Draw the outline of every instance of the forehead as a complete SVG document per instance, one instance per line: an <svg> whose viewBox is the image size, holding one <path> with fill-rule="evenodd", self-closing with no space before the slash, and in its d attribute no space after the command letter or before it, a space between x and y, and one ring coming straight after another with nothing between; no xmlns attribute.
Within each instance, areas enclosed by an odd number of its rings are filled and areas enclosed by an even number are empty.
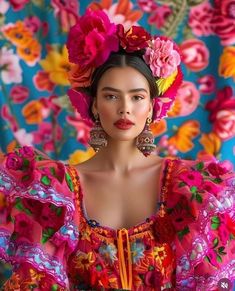
<svg viewBox="0 0 235 291"><path fill-rule="evenodd" d="M147 80L144 75L143 75L138 71L135 69L131 67L125 66L127 67L117 67L109 69L104 73L99 81L98 88L98 90L100 90L104 87L105 87L109 86L122 91L127 91L138 88L143 88L147 90L149 93L149 85Z"/></svg>

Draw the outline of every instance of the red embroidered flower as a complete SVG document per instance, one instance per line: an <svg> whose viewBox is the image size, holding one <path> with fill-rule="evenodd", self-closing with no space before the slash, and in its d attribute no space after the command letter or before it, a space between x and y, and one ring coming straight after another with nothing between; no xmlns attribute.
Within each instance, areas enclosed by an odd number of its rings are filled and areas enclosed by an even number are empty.
<svg viewBox="0 0 235 291"><path fill-rule="evenodd" d="M228 169L227 168L222 166L221 163L212 162L212 164L211 162L208 166L208 169L209 173L216 177L218 177L227 173L228 171Z"/></svg>
<svg viewBox="0 0 235 291"><path fill-rule="evenodd" d="M130 29L125 32L124 30L124 26L122 24L118 24L117 29L117 33L120 41L120 45L128 52L132 52L143 49L144 48L148 46L148 42L151 38L150 34L141 27L136 26L132 26Z"/></svg>
<svg viewBox="0 0 235 291"><path fill-rule="evenodd" d="M155 291L160 291L161 289L163 277L160 271L156 270L151 270L153 271L148 271L145 275L144 279L146 286L151 287L153 287Z"/></svg>
<svg viewBox="0 0 235 291"><path fill-rule="evenodd" d="M174 238L176 231L173 224L172 223L171 219L167 216L161 217L159 216L155 222L154 225L154 233L156 238L159 243L171 242Z"/></svg>
<svg viewBox="0 0 235 291"><path fill-rule="evenodd" d="M18 236L23 237L30 239L32 238L32 228L33 224L29 217L25 214L24 213L20 213L15 216L15 232L16 232Z"/></svg>
<svg viewBox="0 0 235 291"><path fill-rule="evenodd" d="M82 67L87 66L94 66L96 67L102 64L107 60L109 56L112 51L118 51L119 46L119 42L116 33L116 25L110 22L108 17L103 10L99 10L95 11L87 10L83 17L82 15L76 25L72 27L69 33L68 37L67 46L69 54L69 58L70 62L77 64Z"/></svg>
<svg viewBox="0 0 235 291"><path fill-rule="evenodd" d="M23 164L23 160L22 157L21 157L15 153L10 153L8 154L7 155L6 164L6 168L9 169L14 170L18 170L22 169Z"/></svg>
<svg viewBox="0 0 235 291"><path fill-rule="evenodd" d="M109 283L107 269L99 263L95 263L97 264L93 264L90 269L90 277L91 275L90 281L92 286L101 286L105 288L109 288Z"/></svg>
<svg viewBox="0 0 235 291"><path fill-rule="evenodd" d="M202 184L203 180L203 178L200 172L191 170L190 171L186 171L182 172L179 176L179 179L183 181L185 183L190 187L194 186L198 187Z"/></svg>

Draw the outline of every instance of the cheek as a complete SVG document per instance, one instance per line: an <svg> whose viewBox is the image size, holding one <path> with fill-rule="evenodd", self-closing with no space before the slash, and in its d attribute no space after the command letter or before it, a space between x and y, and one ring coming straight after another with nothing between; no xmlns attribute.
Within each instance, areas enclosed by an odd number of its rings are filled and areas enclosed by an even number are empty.
<svg viewBox="0 0 235 291"><path fill-rule="evenodd" d="M140 118L143 117L141 118L146 118L148 116L150 108L150 105L146 103L141 103L143 104L139 104L139 106L135 106L134 109L133 113Z"/></svg>

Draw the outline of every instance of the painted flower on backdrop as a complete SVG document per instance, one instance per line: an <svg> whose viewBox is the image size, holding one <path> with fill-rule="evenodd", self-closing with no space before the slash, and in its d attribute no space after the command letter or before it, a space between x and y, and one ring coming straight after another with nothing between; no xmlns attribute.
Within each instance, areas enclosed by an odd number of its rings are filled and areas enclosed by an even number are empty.
<svg viewBox="0 0 235 291"><path fill-rule="evenodd" d="M209 63L209 58L210 54L208 49L203 41L198 39L187 39L181 43L180 48L182 56L182 61L190 71L196 72L201 71L207 67Z"/></svg>
<svg viewBox="0 0 235 291"><path fill-rule="evenodd" d="M202 133L201 137L199 141L202 145L204 149L203 151L198 152L197 158L198 157L199 158L204 156L207 155L213 156L217 156L221 148L221 140L217 135L216 133L212 132L208 133Z"/></svg>
<svg viewBox="0 0 235 291"><path fill-rule="evenodd" d="M212 17L213 19L214 10L208 0L200 4L190 8L188 23L191 28L193 33L197 36L201 37L202 36L208 36L214 33L211 25Z"/></svg>
<svg viewBox="0 0 235 291"><path fill-rule="evenodd" d="M219 36L222 45L225 46L231 45L235 43L235 14L234 10L235 2L234 0L219 0L214 2L214 11L212 21L212 27L215 34Z"/></svg>
<svg viewBox="0 0 235 291"><path fill-rule="evenodd" d="M218 91L218 92L215 99L210 101L207 103L205 108L210 111L209 119L211 123L212 121L213 126L213 130L221 140L226 140L231 138L235 136L235 95L234 97L232 87L228 86Z"/></svg>
<svg viewBox="0 0 235 291"><path fill-rule="evenodd" d="M12 87L9 94L13 103L21 104L22 103L27 100L27 99L29 96L29 89L27 87L20 85L16 85Z"/></svg>
<svg viewBox="0 0 235 291"><path fill-rule="evenodd" d="M37 90L42 91L47 91L51 92L53 91L55 87L55 83L53 83L50 79L50 74L47 72L43 71L39 71L33 76L33 80L34 86L35 86Z"/></svg>
<svg viewBox="0 0 235 291"><path fill-rule="evenodd" d="M0 73L2 81L6 84L19 83L23 82L22 81L22 70L19 62L19 58L15 53L14 55L13 49L8 49L7 47L3 46L0 50Z"/></svg>
<svg viewBox="0 0 235 291"><path fill-rule="evenodd" d="M205 94L211 94L215 91L216 85L216 80L214 76L212 75L205 75L197 79L197 83L199 84L199 89L200 93Z"/></svg>
<svg viewBox="0 0 235 291"><path fill-rule="evenodd" d="M52 8L53 6L55 16L60 22L60 28L61 26L63 32L68 32L71 27L75 24L78 18L79 8L79 1L77 0L64 1L58 0L52 0L51 3Z"/></svg>
<svg viewBox="0 0 235 291"><path fill-rule="evenodd" d="M221 56L220 55L219 68L219 75L225 78L227 78L232 77L235 82L235 46L228 46L223 49L223 52Z"/></svg>
<svg viewBox="0 0 235 291"><path fill-rule="evenodd" d="M25 129L23 128L21 128L13 132L13 134L17 142L20 146L24 146L28 145L29 146L33 146L33 137L32 133L27 133Z"/></svg>
<svg viewBox="0 0 235 291"><path fill-rule="evenodd" d="M54 152L56 147L55 148L55 143L61 141L62 135L62 128L57 124L54 129L53 126L51 123L47 122L43 122L39 124L38 129L37 131L32 132L33 136L33 142L42 146L43 151L47 152Z"/></svg>
<svg viewBox="0 0 235 291"><path fill-rule="evenodd" d="M16 116L13 116L9 108L6 104L2 104L4 105L1 108L1 116L4 120L8 122L10 127L13 132L17 131L19 128L19 126L15 117Z"/></svg>
<svg viewBox="0 0 235 291"><path fill-rule="evenodd" d="M173 145L179 151L185 153L193 149L194 145L193 140L195 138L199 135L200 131L200 123L196 120L188 120L182 124L176 129L176 133L168 139L168 141L169 145Z"/></svg>
<svg viewBox="0 0 235 291"><path fill-rule="evenodd" d="M10 4L12 7L14 11L18 11L23 9L28 2L29 4L29 0L20 0L22 1L16 0L9 0Z"/></svg>
<svg viewBox="0 0 235 291"><path fill-rule="evenodd" d="M69 71L71 67L71 65L68 60L68 52L65 45L64 45L60 52L59 50L52 47L49 51L45 59L41 60L40 64L46 73L48 73L49 79L52 83L59 85L65 86L69 85L68 74Z"/></svg>
<svg viewBox="0 0 235 291"><path fill-rule="evenodd" d="M133 4L131 1L127 0L120 0L116 3L112 4L112 1L107 0L103 0L99 2L94 2L89 5L88 8L95 11L96 10L102 10L109 16L110 20L116 24L122 23L123 27L124 26L125 30L129 29L132 25L137 25L138 20L140 20L142 16L142 12L139 10L133 10Z"/></svg>
<svg viewBox="0 0 235 291"><path fill-rule="evenodd" d="M199 103L200 99L200 94L193 82L185 81L183 81L179 89L178 89L176 98L172 108L168 113L168 117L171 117L186 116L190 114L195 111Z"/></svg>
<svg viewBox="0 0 235 291"><path fill-rule="evenodd" d="M10 6L8 2L10 2L5 0L0 0L0 12L2 15L6 14Z"/></svg>
<svg viewBox="0 0 235 291"><path fill-rule="evenodd" d="M37 39L35 38L34 37L32 31L26 26L24 22L20 21L15 22L17 23L9 23L1 28L1 30L3 34L10 42L16 46L18 56L23 60L25 61L28 66L34 66L39 60L41 56L41 46Z"/></svg>
<svg viewBox="0 0 235 291"><path fill-rule="evenodd" d="M43 103L39 100L33 100L29 102L22 108L22 114L24 117L27 124L38 124L42 122L43 120L44 119L48 117L50 113L50 108L47 107L43 105Z"/></svg>

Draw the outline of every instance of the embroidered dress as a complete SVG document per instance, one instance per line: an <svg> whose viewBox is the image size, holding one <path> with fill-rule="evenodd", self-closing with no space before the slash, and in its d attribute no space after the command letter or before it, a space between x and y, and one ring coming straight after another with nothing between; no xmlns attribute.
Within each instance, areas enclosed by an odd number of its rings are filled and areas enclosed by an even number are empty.
<svg viewBox="0 0 235 291"><path fill-rule="evenodd" d="M22 147L2 160L0 171L0 198L1 203L0 222L0 260L13 264L13 274L4 285L3 290L148 290L218 290L217 284L221 278L228 278L232 283L235 279L235 176L225 165L214 160L202 161L189 161L165 159L161 171L161 193L157 212L143 222L128 229L115 230L101 225L86 215L82 189L79 179L79 174L76 169L52 160L30 147Z"/></svg>

